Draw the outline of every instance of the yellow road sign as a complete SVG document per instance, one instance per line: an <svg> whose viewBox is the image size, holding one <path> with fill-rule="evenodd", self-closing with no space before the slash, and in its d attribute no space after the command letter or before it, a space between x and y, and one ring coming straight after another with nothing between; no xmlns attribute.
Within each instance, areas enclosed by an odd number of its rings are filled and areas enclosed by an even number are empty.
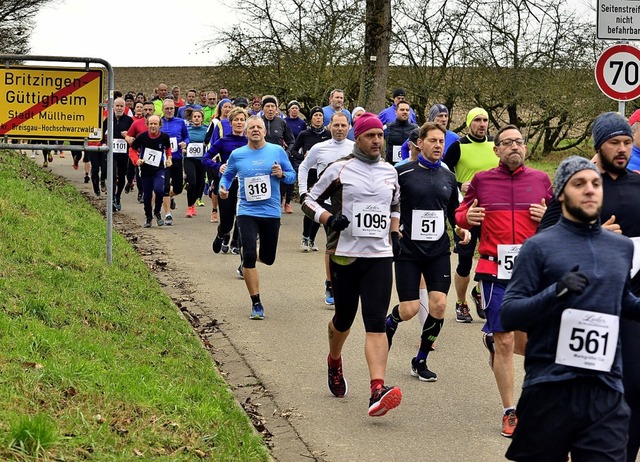
<svg viewBox="0 0 640 462"><path fill-rule="evenodd" d="M102 135L102 117L103 71L99 69L89 69L16 66L0 69L0 135L13 138L65 140L92 139L100 139Z"/></svg>

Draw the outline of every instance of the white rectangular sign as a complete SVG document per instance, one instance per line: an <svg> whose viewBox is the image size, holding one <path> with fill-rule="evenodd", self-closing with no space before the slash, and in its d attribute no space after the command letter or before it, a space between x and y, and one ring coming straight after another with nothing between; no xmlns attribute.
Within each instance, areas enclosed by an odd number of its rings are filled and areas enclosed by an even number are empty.
<svg viewBox="0 0 640 462"><path fill-rule="evenodd" d="M640 2L637 0L598 0L597 5L597 38L607 40L618 40L622 41L633 40L640 40Z"/></svg>

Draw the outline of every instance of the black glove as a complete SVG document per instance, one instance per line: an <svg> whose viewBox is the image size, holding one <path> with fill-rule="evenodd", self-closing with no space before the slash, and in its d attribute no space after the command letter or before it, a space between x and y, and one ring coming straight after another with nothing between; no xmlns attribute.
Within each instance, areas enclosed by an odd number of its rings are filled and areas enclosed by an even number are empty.
<svg viewBox="0 0 640 462"><path fill-rule="evenodd" d="M582 294L586 286L588 286L590 282L588 276L584 273L579 271L579 265L577 265L569 272L565 273L556 286L556 293L557 297L561 297L569 293L574 293L578 295Z"/></svg>
<svg viewBox="0 0 640 462"><path fill-rule="evenodd" d="M398 257L401 253L402 251L402 247L400 241L400 233L396 231L392 231L394 232L391 232L391 238L393 253L394 257Z"/></svg>
<svg viewBox="0 0 640 462"><path fill-rule="evenodd" d="M307 194L305 193L301 193L303 194L300 194L299 200L300 204L304 203L305 199Z"/></svg>
<svg viewBox="0 0 640 462"><path fill-rule="evenodd" d="M327 220L326 225L329 228L335 231L341 231L347 228L350 223L347 217L341 214L336 214L338 215L333 215Z"/></svg>

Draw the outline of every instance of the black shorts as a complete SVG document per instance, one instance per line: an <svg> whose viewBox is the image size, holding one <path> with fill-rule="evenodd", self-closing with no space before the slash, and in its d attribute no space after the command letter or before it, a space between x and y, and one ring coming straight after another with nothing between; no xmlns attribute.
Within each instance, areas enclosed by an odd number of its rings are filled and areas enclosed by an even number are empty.
<svg viewBox="0 0 640 462"><path fill-rule="evenodd" d="M621 393L611 388L595 377L540 384L524 388L517 406L518 423L511 444L506 453L507 459L518 461L566 462L569 452L572 462L612 462L625 460L629 415L630 411Z"/></svg>
<svg viewBox="0 0 640 462"><path fill-rule="evenodd" d="M451 284L451 272L450 255L446 254L421 260L399 260L395 262L396 289L400 302L410 301L419 299L419 293L420 277L424 276L428 292L435 291L442 292L447 294Z"/></svg>
<svg viewBox="0 0 640 462"><path fill-rule="evenodd" d="M459 243L461 240L456 233L453 233L454 241L454 253L456 253L461 257L468 257L473 258L477 244L480 237L481 230L481 226L474 226L470 231L471 235L471 239L469 243L465 245L462 245Z"/></svg>

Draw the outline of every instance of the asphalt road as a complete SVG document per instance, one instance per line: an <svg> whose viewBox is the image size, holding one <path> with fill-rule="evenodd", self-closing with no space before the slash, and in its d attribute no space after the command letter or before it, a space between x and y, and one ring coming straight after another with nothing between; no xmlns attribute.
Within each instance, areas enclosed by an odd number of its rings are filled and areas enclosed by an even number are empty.
<svg viewBox="0 0 640 462"><path fill-rule="evenodd" d="M260 321L249 320L250 301L243 281L236 276L239 256L211 253L211 242L217 225L209 222L210 206L198 208L198 217L185 219L186 193L177 197L178 208L174 213L174 226L144 230L142 205L135 202L135 192L122 197L123 210L115 214L115 221L144 242L154 242L151 258L167 260L168 273L159 277L173 299L180 298L203 320L216 320L219 327L207 336L213 356L240 403L249 404L262 415L274 459L282 461L321 461L325 462L430 460L435 461L502 461L510 440L500 436L502 408L493 376L488 364L488 354L481 342L481 322L474 313L474 323L462 324L455 322L453 287L450 294L444 328L428 361L429 367L439 375L436 383L425 383L410 376L410 361L417 351L420 327L416 319L400 325L389 358L386 383L400 386L403 393L402 404L382 418L368 417L369 379L364 356L364 333L361 317L357 317L343 354L345 375L349 384L349 394L341 400L332 396L326 386L327 325L333 310L324 303L324 268L322 252L303 253L299 250L302 216L299 205L295 205L293 214L283 216L277 258L273 267L259 266L261 293L267 319ZM88 196L92 195L91 186L83 184L82 164L79 171L72 170L71 157L68 152L63 160L56 156L49 168L55 173L65 177ZM516 359L516 398L519 394L523 374L522 357ZM318 239L321 249L325 241L321 231ZM114 262L118 259L118 247L113 250ZM42 157L39 153L35 160L41 165ZM398 303L394 292L391 304Z"/></svg>

